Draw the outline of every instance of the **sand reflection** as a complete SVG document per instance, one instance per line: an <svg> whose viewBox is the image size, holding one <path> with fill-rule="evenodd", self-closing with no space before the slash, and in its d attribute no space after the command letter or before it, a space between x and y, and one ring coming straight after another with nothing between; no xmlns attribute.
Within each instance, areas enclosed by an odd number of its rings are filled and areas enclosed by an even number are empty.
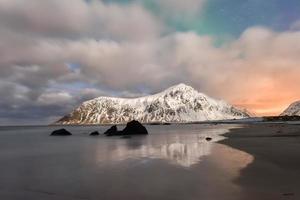
<svg viewBox="0 0 300 200"><path fill-rule="evenodd" d="M210 161L220 168L221 170L226 172L227 176L232 177L238 177L241 170L254 161L254 157L250 154L230 147L222 144L215 144L212 150L210 158Z"/></svg>

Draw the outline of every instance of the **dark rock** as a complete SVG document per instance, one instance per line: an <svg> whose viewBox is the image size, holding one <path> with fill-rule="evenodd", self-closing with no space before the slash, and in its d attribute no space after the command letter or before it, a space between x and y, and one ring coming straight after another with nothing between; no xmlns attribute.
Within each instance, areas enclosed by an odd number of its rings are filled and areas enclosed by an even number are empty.
<svg viewBox="0 0 300 200"><path fill-rule="evenodd" d="M161 123L157 122L153 122L153 123L148 124L150 125L161 125Z"/></svg>
<svg viewBox="0 0 300 200"><path fill-rule="evenodd" d="M171 125L171 123L164 122L164 123L157 122L154 122L149 124L150 125Z"/></svg>
<svg viewBox="0 0 300 200"><path fill-rule="evenodd" d="M50 135L53 136L68 136L72 135L70 132L65 129L61 129L53 131Z"/></svg>
<svg viewBox="0 0 300 200"><path fill-rule="evenodd" d="M211 141L213 139L209 137L204 138L207 140L205 141Z"/></svg>
<svg viewBox="0 0 300 200"><path fill-rule="evenodd" d="M113 126L104 132L104 134L108 136L117 135L118 132L117 127L115 124L114 126Z"/></svg>
<svg viewBox="0 0 300 200"><path fill-rule="evenodd" d="M133 138L129 135L124 135L120 137L123 139L128 139Z"/></svg>
<svg viewBox="0 0 300 200"><path fill-rule="evenodd" d="M140 123L137 121L133 120L133 121L127 123L126 127L121 131L118 131L116 125L113 126L104 133L107 136L118 136L135 135L143 135L148 134L148 132L144 126Z"/></svg>
<svg viewBox="0 0 300 200"><path fill-rule="evenodd" d="M284 193L281 195L286 196L294 196L294 193Z"/></svg>
<svg viewBox="0 0 300 200"><path fill-rule="evenodd" d="M148 134L148 132L146 128L139 122L135 120L132 121L126 124L126 126L122 131L124 135L143 135Z"/></svg>
<svg viewBox="0 0 300 200"><path fill-rule="evenodd" d="M99 134L99 132L97 131L93 131L95 132L90 133L90 136L98 136Z"/></svg>

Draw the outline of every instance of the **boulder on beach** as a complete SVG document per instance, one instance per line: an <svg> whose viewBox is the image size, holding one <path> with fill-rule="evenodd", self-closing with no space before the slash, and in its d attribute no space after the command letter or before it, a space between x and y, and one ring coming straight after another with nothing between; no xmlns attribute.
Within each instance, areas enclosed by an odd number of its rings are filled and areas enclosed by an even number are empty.
<svg viewBox="0 0 300 200"><path fill-rule="evenodd" d="M118 131L116 125L113 126L104 133L107 136L116 136L133 135L143 135L148 134L148 132L146 128L139 122L135 120L132 121L127 123L126 127L121 131Z"/></svg>
<svg viewBox="0 0 300 200"><path fill-rule="evenodd" d="M122 130L124 136L125 135L141 135L148 134L148 132L146 128L139 122L135 120L132 121L127 123L126 127Z"/></svg>
<svg viewBox="0 0 300 200"><path fill-rule="evenodd" d="M117 126L115 125L113 126L104 132L105 135L109 136L113 135L117 135L118 133Z"/></svg>
<svg viewBox="0 0 300 200"><path fill-rule="evenodd" d="M90 133L90 136L98 136L99 134L99 132L97 131L93 131L95 132Z"/></svg>
<svg viewBox="0 0 300 200"><path fill-rule="evenodd" d="M68 136L72 135L70 132L63 128L64 129L59 129L54 131L49 135L53 136Z"/></svg>

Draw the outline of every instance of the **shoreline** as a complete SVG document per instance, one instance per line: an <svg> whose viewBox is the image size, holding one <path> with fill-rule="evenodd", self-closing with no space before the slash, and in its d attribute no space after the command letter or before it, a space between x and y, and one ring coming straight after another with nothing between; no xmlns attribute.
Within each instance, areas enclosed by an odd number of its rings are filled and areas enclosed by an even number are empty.
<svg viewBox="0 0 300 200"><path fill-rule="evenodd" d="M231 124L242 125L292 125L300 125L300 121L247 121L231 120L225 121L210 121L190 122L165 122L159 123L161 122L146 123L142 123L143 125L152 126L156 126L181 125L191 125L195 124L206 125L213 125L228 124L233 125ZM126 123L122 123L118 124L51 124L27 125L29 124L23 125L0 125L0 129L2 127L45 127L66 126L109 126L118 125L123 126L121 125L126 125Z"/></svg>
<svg viewBox="0 0 300 200"><path fill-rule="evenodd" d="M223 135L227 138L217 143L219 143L246 152L254 157L254 161L240 171L240 176L233 182L242 188L245 195L245 199L262 199L266 200L293 199L300 199L300 194L299 190L300 182L300 126L284 124L261 124L249 125L249 124L242 128L229 129L231 130L227 133Z"/></svg>

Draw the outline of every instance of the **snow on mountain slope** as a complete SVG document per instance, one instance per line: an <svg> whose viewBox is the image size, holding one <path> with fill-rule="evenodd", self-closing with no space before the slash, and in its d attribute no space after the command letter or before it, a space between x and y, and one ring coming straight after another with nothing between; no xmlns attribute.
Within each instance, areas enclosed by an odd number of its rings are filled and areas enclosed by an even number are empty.
<svg viewBox="0 0 300 200"><path fill-rule="evenodd" d="M296 116L294 115L300 116L300 101L297 101L293 103L280 115L282 116L286 116L284 115L291 116Z"/></svg>
<svg viewBox="0 0 300 200"><path fill-rule="evenodd" d="M191 122L211 120L234 119L246 118L250 116L246 111L242 111L223 101L213 99L197 91L191 87L184 84L180 84L175 86L171 87L160 93L153 95L137 98L126 98L104 97L99 97L85 102L68 115L59 120L56 124L114 124L125 123L134 119L143 123L166 122Z"/></svg>

